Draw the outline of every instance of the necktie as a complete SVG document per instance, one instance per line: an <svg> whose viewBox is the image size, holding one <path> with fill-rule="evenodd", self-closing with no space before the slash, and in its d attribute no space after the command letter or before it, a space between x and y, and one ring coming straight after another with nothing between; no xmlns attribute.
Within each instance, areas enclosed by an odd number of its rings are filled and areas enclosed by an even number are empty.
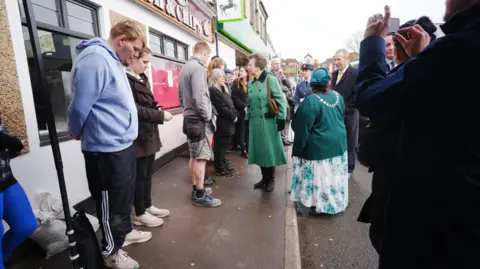
<svg viewBox="0 0 480 269"><path fill-rule="evenodd" d="M394 69L395 68L395 64L394 61L391 61L390 64L391 69Z"/></svg>
<svg viewBox="0 0 480 269"><path fill-rule="evenodd" d="M338 84L343 76L343 71L339 71L338 78L337 77L337 82L336 83Z"/></svg>

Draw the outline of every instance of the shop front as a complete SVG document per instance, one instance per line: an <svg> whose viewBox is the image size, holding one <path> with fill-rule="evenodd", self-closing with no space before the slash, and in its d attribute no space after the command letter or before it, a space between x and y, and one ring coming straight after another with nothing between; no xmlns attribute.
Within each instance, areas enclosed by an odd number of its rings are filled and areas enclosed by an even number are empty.
<svg viewBox="0 0 480 269"><path fill-rule="evenodd" d="M186 139L182 131L183 119L178 96L178 73L192 53L194 44L201 40L209 42L215 49L212 27L212 11L194 0L93 0L89 1L77 0L31 0L33 13L37 24L37 31L46 77L46 83L50 91L52 107L62 155L67 188L71 203L75 204L90 197L86 179L83 156L80 149L80 143L69 138L67 126L67 109L72 97L71 84L71 69L77 55L75 47L80 40L99 37L107 40L110 27L118 21L127 19L139 24L147 38L147 42L154 55L151 66L147 71L155 98L163 108L175 115L173 120L160 127L160 134L164 147L156 156L158 166L174 157L185 148ZM22 1L0 0L0 7L2 11L2 25L8 25L2 29L2 49L5 53L0 56L4 70L2 80L7 82L0 92L0 105L3 111L6 125L28 145L26 153L12 161L12 168L32 201L37 191L49 191L55 195L59 194L58 182L48 135L45 110L42 104L41 82L37 79L39 71L35 64L35 60ZM235 65L235 51L223 43L231 52L230 64Z"/></svg>
<svg viewBox="0 0 480 269"><path fill-rule="evenodd" d="M217 25L219 34L219 40L235 50L235 59L236 67L248 65L248 56L253 53L261 53L266 56L267 60L269 61L275 56L275 52L268 36L267 31L267 23L268 15L262 2L257 0L234 0L233 2L238 8L236 12L230 13L230 19L221 20ZM218 13L222 13L221 8Z"/></svg>

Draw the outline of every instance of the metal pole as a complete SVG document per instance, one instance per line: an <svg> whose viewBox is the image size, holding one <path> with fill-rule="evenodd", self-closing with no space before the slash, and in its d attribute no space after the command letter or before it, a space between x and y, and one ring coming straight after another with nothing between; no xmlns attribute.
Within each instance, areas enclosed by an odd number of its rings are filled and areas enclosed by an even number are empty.
<svg viewBox="0 0 480 269"><path fill-rule="evenodd" d="M36 59L34 63L39 70L38 75L40 78L41 84L39 86L42 92L42 109L46 116L46 121L57 174L67 229L66 232L70 245L70 257L74 269L79 269L80 267L78 261L79 255L77 251L71 215L69 207L68 198L63 171L62 159L58 140L49 90L46 81L46 70L45 72L43 57L41 52L37 30L37 24L34 16L32 3L31 0L25 0L23 1L27 24L28 31L29 31L33 54Z"/></svg>
<svg viewBox="0 0 480 269"><path fill-rule="evenodd" d="M216 51L216 56L219 56L219 52L218 35L218 0L215 0L215 13L216 11L215 20L215 33Z"/></svg>

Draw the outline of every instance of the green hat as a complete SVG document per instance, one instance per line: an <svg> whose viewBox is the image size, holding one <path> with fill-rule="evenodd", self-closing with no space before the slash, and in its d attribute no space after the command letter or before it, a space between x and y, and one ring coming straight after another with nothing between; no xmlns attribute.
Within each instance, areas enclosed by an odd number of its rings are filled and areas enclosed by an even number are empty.
<svg viewBox="0 0 480 269"><path fill-rule="evenodd" d="M328 86L329 83L331 78L329 73L327 69L325 68L319 68L314 71L313 71L310 82L311 85Z"/></svg>

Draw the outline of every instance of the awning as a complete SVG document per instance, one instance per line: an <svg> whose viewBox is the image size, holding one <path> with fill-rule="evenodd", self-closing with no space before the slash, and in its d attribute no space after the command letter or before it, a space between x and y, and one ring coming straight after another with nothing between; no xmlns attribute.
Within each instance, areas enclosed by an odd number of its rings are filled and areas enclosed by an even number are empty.
<svg viewBox="0 0 480 269"><path fill-rule="evenodd" d="M242 20L244 21L221 23L218 24L218 30L221 34L229 39L244 50L249 53L263 53L269 61L272 57L272 52L268 49L267 45L254 30L248 20Z"/></svg>

